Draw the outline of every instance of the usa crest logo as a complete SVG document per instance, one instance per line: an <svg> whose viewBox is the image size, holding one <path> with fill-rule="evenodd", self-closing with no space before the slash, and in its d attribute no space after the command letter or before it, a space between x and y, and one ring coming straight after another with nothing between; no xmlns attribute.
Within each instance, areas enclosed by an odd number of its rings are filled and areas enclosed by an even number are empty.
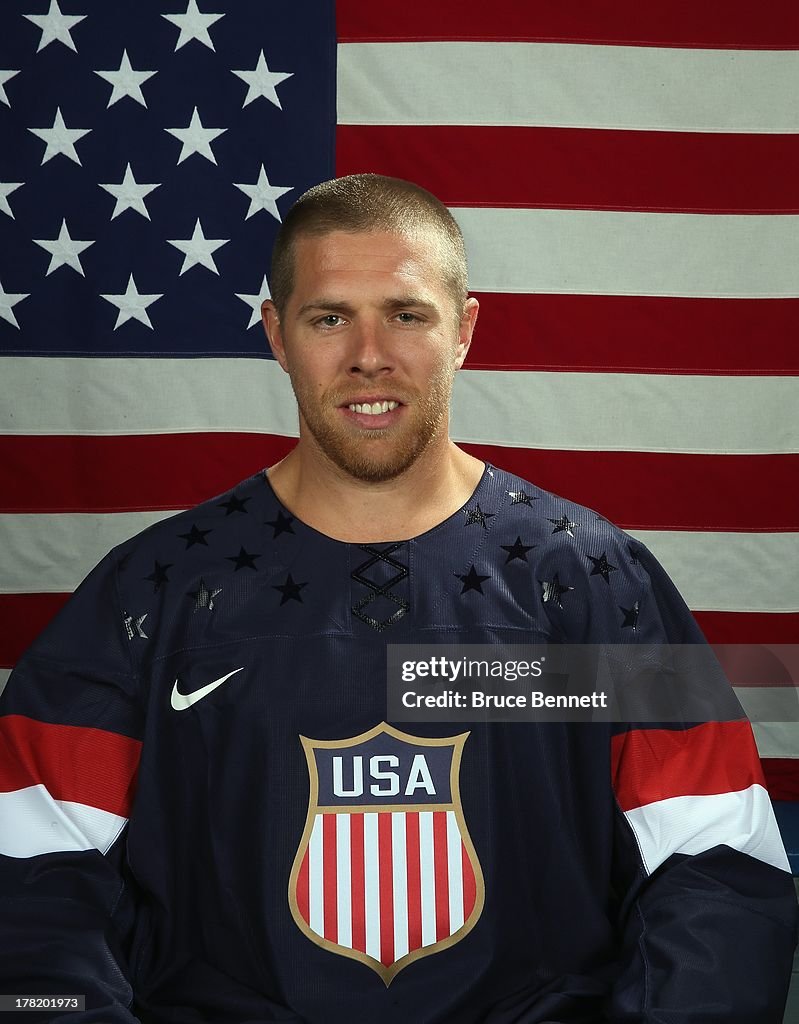
<svg viewBox="0 0 799 1024"><path fill-rule="evenodd" d="M444 738L415 737L384 723L350 739L324 741L300 737L308 763L310 792L307 820L290 875L289 903L296 925L312 941L328 951L360 961L376 971L388 987L398 972L414 961L450 947L465 937L478 921L484 904L484 884L481 868L464 819L459 790L459 773L463 747L470 733Z"/></svg>

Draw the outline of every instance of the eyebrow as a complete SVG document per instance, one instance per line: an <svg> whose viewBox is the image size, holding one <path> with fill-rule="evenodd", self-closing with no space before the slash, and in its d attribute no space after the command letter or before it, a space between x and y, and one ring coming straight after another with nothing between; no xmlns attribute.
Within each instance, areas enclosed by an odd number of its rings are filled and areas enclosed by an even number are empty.
<svg viewBox="0 0 799 1024"><path fill-rule="evenodd" d="M334 312L351 315L354 311L352 305L344 301L320 297L303 304L298 311L299 317L309 312L320 311ZM381 303L382 308L389 310L404 308L414 308L434 312L438 311L436 305L419 296L407 295L398 297L384 299Z"/></svg>

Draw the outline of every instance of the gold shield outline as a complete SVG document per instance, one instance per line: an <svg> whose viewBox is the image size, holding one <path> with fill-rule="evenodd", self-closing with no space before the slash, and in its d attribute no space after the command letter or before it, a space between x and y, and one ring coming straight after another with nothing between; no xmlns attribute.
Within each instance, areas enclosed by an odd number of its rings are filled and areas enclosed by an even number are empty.
<svg viewBox="0 0 799 1024"><path fill-rule="evenodd" d="M308 814L289 878L288 899L292 917L302 933L314 943L332 953L359 961L374 970L388 987L395 976L408 965L419 959L441 951L461 941L473 928L481 916L485 899L484 880L480 863L465 821L459 789L459 775L463 748L470 731L448 737L419 737L400 731L384 721L355 737L338 740L316 740L300 735L308 767L310 787ZM363 813L367 811L376 813L402 810L407 812L453 810L462 840L469 857L475 878L475 903L469 916L457 930L446 938L406 954L388 966L365 953L333 942L312 931L300 913L296 893L300 868L308 846L316 815L327 813ZM384 732L401 741L420 746L452 746L453 750L450 772L450 789L451 803L421 804L352 805L320 806L318 802L319 781L313 749L354 747L371 739Z"/></svg>

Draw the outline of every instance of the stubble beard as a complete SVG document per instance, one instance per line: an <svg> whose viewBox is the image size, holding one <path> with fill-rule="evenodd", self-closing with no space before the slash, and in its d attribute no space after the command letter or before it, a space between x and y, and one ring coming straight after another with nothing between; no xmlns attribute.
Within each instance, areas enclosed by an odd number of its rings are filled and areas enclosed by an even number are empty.
<svg viewBox="0 0 799 1024"><path fill-rule="evenodd" d="M396 478L410 468L447 427L454 372L445 367L432 379L425 393L405 388L391 391L407 406L401 423L389 428L361 431L337 420L341 415L337 408L351 397L339 388L327 391L319 399L292 375L291 381L302 419L319 448L334 465L353 478L364 482L377 483Z"/></svg>

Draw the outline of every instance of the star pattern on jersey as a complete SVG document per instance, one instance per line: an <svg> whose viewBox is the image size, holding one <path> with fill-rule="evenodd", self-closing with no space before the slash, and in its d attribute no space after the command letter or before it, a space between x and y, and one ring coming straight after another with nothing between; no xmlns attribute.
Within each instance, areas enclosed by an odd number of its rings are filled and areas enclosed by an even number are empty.
<svg viewBox="0 0 799 1024"><path fill-rule="evenodd" d="M637 626L639 614L639 602L635 601L630 609L619 606L620 611L624 614L624 618L621 624L621 628L631 628L635 633L637 630Z"/></svg>
<svg viewBox="0 0 799 1024"><path fill-rule="evenodd" d="M57 0L50 0L50 6L47 14L25 14L24 17L30 21L40 29L42 33L37 49L37 53L54 41L60 42L76 53L77 49L71 35L71 29L86 18L86 15L65 15L61 12Z"/></svg>
<svg viewBox="0 0 799 1024"><path fill-rule="evenodd" d="M513 492L507 492L511 498L511 505L522 504L530 506L533 501L539 500L538 496L533 496L528 494L523 490L519 491Z"/></svg>
<svg viewBox="0 0 799 1024"><path fill-rule="evenodd" d="M121 325L132 319L139 321L152 330L153 326L146 311L151 304L161 298L164 294L144 294L138 292L132 273L128 282L126 292L121 294L101 294L102 298L116 306L119 310L114 330L118 329Z"/></svg>
<svg viewBox="0 0 799 1024"><path fill-rule="evenodd" d="M224 13L204 13L200 11L195 0L188 0L187 8L184 14L162 14L164 18L180 29L180 33L175 48L175 52L192 40L196 40L213 51L216 51L209 32L211 26L224 17Z"/></svg>
<svg viewBox="0 0 799 1024"><path fill-rule="evenodd" d="M486 520L491 518L496 514L488 512L483 512L478 502L473 508L464 508L466 518L465 523L466 526L477 524L481 525L483 529L487 529Z"/></svg>
<svg viewBox="0 0 799 1024"><path fill-rule="evenodd" d="M137 637L144 639L149 639L148 635L144 632L142 626L147 617L148 613L137 616L133 616L126 612L123 612L123 620L128 640L130 641Z"/></svg>
<svg viewBox="0 0 799 1024"><path fill-rule="evenodd" d="M250 496L240 499L233 493L226 502L218 503L218 507L226 509L226 517L234 513L240 513L247 514L246 503L251 500Z"/></svg>
<svg viewBox="0 0 799 1024"><path fill-rule="evenodd" d="M135 179L130 163L128 163L121 183L100 183L99 186L113 196L117 202L111 215L111 221L128 209L133 210L150 221L150 216L143 199L162 184L160 183L140 184Z"/></svg>
<svg viewBox="0 0 799 1024"><path fill-rule="evenodd" d="M538 581L542 588L542 602L545 604L551 603L560 608L564 608L561 601L561 596L566 593L574 590L574 587L566 585L560 583L559 577L559 573L555 572L552 580L540 580Z"/></svg>
<svg viewBox="0 0 799 1024"><path fill-rule="evenodd" d="M42 162L42 166L56 156L62 155L82 166L74 144L91 132L91 129L72 129L67 127L65 123L59 107L57 107L52 128L27 128L30 132L45 142L46 147Z"/></svg>
<svg viewBox="0 0 799 1024"><path fill-rule="evenodd" d="M63 219L58 237L52 240L32 240L51 254L51 259L45 277L49 275L62 266L67 266L78 272L81 276L85 276L84 271L79 258L81 253L94 244L94 241L71 239L66 222Z"/></svg>
<svg viewBox="0 0 799 1024"><path fill-rule="evenodd" d="M278 510L275 519L267 522L264 524L273 527L273 539L278 538L282 533L294 534L292 523L295 517L291 515L284 515L282 510Z"/></svg>
<svg viewBox="0 0 799 1024"><path fill-rule="evenodd" d="M242 545L239 554L234 556L226 556L226 560L234 562L236 572L244 568L247 568L258 571L254 561L263 556L258 553L248 553Z"/></svg>
<svg viewBox="0 0 799 1024"><path fill-rule="evenodd" d="M471 591L475 591L483 596L482 584L491 576L477 573L474 565L472 564L467 574L454 574L462 583L461 595Z"/></svg>
<svg viewBox="0 0 799 1024"><path fill-rule="evenodd" d="M2 282L0 282L0 317L19 330L19 324L13 311L13 307L18 303L29 297L29 293L14 293L6 292L3 287Z"/></svg>
<svg viewBox="0 0 799 1024"><path fill-rule="evenodd" d="M193 267L199 265L218 275L219 273L213 257L213 253L227 243L230 239L209 239L204 236L200 220L198 217L191 239L181 240L168 240L169 244L184 253L184 260L179 277Z"/></svg>
<svg viewBox="0 0 799 1024"><path fill-rule="evenodd" d="M582 525L570 520L568 516L565 514L558 519L548 518L548 521L556 526L551 533L555 534L562 532L566 532L569 536L574 537L574 533L572 532L572 528Z"/></svg>
<svg viewBox="0 0 799 1024"><path fill-rule="evenodd" d="M236 293L236 297L245 303L251 310L250 320L247 326L248 329L261 322L261 308L263 301L271 298L271 294L268 284L266 275L264 275L260 293L248 295L244 294Z"/></svg>
<svg viewBox="0 0 799 1024"><path fill-rule="evenodd" d="M264 97L281 110L282 108L275 86L293 76L293 73L279 72L273 72L269 69L262 49L256 65L252 71L242 70L232 70L232 73L244 81L248 87L248 91L242 105L243 108L258 98Z"/></svg>
<svg viewBox="0 0 799 1024"><path fill-rule="evenodd" d="M244 220L247 220L260 211L265 211L281 223L281 217L277 204L277 199L293 189L293 186L274 186L270 184L265 168L262 163L257 181L253 185L234 183L235 186L250 198L250 205Z"/></svg>
<svg viewBox="0 0 799 1024"><path fill-rule="evenodd" d="M0 183L0 212L7 214L10 218L14 219L14 215L9 203L7 197L16 190L21 187L24 183L20 182L16 183L9 182L5 183Z"/></svg>
<svg viewBox="0 0 799 1024"><path fill-rule="evenodd" d="M197 591L190 592L186 595L190 597L194 600L194 613L202 609L206 609L211 613L215 607L214 600L222 591L223 587L218 587L212 590L206 585L203 577L201 577Z"/></svg>
<svg viewBox="0 0 799 1024"><path fill-rule="evenodd" d="M171 134L182 143L181 153L177 161L178 165L194 154L198 154L216 165L216 158L211 148L211 143L228 130L224 128L208 128L203 125L197 107L195 107L189 125L184 128L165 128L164 130Z"/></svg>
<svg viewBox="0 0 799 1024"><path fill-rule="evenodd" d="M10 102L4 88L6 83L11 80L10 79L19 74L19 70L0 70L0 102L1 102L10 107Z"/></svg>
<svg viewBox="0 0 799 1024"><path fill-rule="evenodd" d="M599 557L595 557L588 555L585 556L594 564L590 574L592 576L597 575L601 575L607 584L609 584L609 574L613 571L617 571L618 567L609 563L604 551Z"/></svg>
<svg viewBox="0 0 799 1024"><path fill-rule="evenodd" d="M290 600L294 600L300 603L303 603L300 592L307 584L307 582L295 582L291 574L292 573L288 573L286 580L283 584L273 585L272 588L280 592L282 596L280 602L280 606L284 605Z"/></svg>
<svg viewBox="0 0 799 1024"><path fill-rule="evenodd" d="M527 552L534 549L536 545L527 546L522 543L520 536L517 535L516 540L513 545L500 545L501 548L507 552L507 556L505 565L516 559L527 562Z"/></svg>
<svg viewBox="0 0 799 1024"><path fill-rule="evenodd" d="M154 592L157 593L163 585L169 581L167 573L169 569L173 567L173 563L169 563L162 565L156 560L154 564L154 569L152 574L144 578L147 582L152 582L154 587Z"/></svg>
<svg viewBox="0 0 799 1024"><path fill-rule="evenodd" d="M112 85L112 92L107 105L107 109L125 97L131 98L141 105L146 108L147 105L142 92L141 87L147 80L155 75L157 71L137 71L132 68L126 50L123 51L119 69L115 71L95 71L96 74Z"/></svg>
<svg viewBox="0 0 799 1024"><path fill-rule="evenodd" d="M202 530L193 524L189 532L177 536L186 541L186 550L196 545L201 545L207 547L208 543L205 538L209 534L214 531L211 529Z"/></svg>

